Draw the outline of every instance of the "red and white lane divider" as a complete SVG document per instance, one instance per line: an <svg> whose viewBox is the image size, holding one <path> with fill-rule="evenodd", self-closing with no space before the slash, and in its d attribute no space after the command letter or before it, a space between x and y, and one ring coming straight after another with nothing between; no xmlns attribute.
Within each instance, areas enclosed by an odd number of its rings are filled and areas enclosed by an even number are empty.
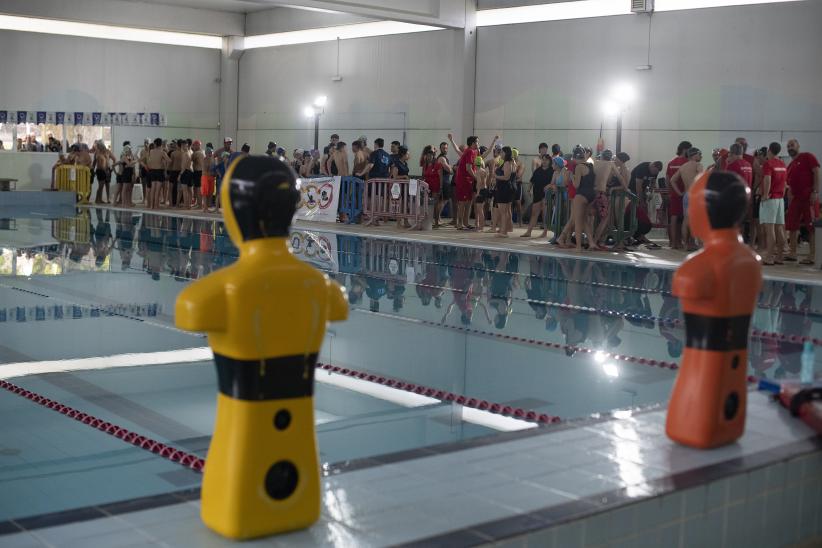
<svg viewBox="0 0 822 548"><path fill-rule="evenodd" d="M58 412L67 417L120 439L125 442L150 452L168 460L179 464L200 473L205 465L205 460L195 455L176 449L171 446L141 435L109 422L100 419L30 391L4 380L0 380L0 387L10 392L25 398L33 402Z"/></svg>

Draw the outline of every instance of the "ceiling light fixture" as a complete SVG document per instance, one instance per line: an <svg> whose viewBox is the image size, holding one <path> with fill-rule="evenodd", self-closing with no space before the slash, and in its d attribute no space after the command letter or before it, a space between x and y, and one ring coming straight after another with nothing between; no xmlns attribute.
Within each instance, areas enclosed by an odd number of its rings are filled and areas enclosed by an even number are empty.
<svg viewBox="0 0 822 548"><path fill-rule="evenodd" d="M0 30L7 30L51 34L66 36L103 39L195 47L213 49L222 49L223 37L200 34L164 31L98 24L7 15L0 15Z"/></svg>
<svg viewBox="0 0 822 548"><path fill-rule="evenodd" d="M394 21L378 21L374 22L336 26L278 33L250 36L245 37L244 44L245 49L249 49L331 41L349 39L432 31L444 29L438 27L398 22Z"/></svg>

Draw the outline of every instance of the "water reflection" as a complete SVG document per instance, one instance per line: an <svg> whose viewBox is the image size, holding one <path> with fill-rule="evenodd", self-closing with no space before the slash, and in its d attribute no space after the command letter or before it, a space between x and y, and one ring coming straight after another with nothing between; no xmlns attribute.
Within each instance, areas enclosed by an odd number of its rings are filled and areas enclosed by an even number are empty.
<svg viewBox="0 0 822 548"><path fill-rule="evenodd" d="M678 300L670 294L672 271L599 262L381 239L368 239L327 232L295 230L290 241L296 255L328 273L347 287L351 309L447 326L473 329L491 336L517 336L532 340L562 344L566 355L574 355L582 350L675 361L682 355L684 334ZM4 247L0 274L13 275L65 274L78 269L116 273L142 271L156 281L166 276L179 282L197 279L236 260L237 253L221 222L98 209L81 211L76 217L50 221L53 244L23 248ZM802 343L790 336L822 337L822 299L813 286L782 282L765 282L752 323L755 329L782 334L775 338L752 336L749 357L754 374L778 379L799 374Z"/></svg>

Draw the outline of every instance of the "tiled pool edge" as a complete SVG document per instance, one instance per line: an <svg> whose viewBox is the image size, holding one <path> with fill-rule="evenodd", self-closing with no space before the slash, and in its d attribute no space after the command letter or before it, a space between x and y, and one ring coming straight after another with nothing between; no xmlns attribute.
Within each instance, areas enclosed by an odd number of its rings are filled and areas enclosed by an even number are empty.
<svg viewBox="0 0 822 548"><path fill-rule="evenodd" d="M784 546L822 539L822 440L812 442L817 446L808 454L791 457L757 468L685 488L680 488L629 504L594 513L581 519L572 519L522 534L518 532L508 536L491 536L495 545L509 548L531 546L566 548L610 546L639 546ZM445 545L443 536L410 543L402 546L430 546ZM500 524L489 525L473 531L489 536ZM446 543L452 547L459 536L451 536Z"/></svg>

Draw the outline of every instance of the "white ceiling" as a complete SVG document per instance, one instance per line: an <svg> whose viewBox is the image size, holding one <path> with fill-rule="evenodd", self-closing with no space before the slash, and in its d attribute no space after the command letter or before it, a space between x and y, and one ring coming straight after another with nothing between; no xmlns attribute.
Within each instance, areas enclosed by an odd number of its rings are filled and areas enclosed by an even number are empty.
<svg viewBox="0 0 822 548"><path fill-rule="evenodd" d="M271 8L283 4L276 2L271 2L267 0L125 0L127 1L194 8L212 10L241 13L252 12Z"/></svg>

